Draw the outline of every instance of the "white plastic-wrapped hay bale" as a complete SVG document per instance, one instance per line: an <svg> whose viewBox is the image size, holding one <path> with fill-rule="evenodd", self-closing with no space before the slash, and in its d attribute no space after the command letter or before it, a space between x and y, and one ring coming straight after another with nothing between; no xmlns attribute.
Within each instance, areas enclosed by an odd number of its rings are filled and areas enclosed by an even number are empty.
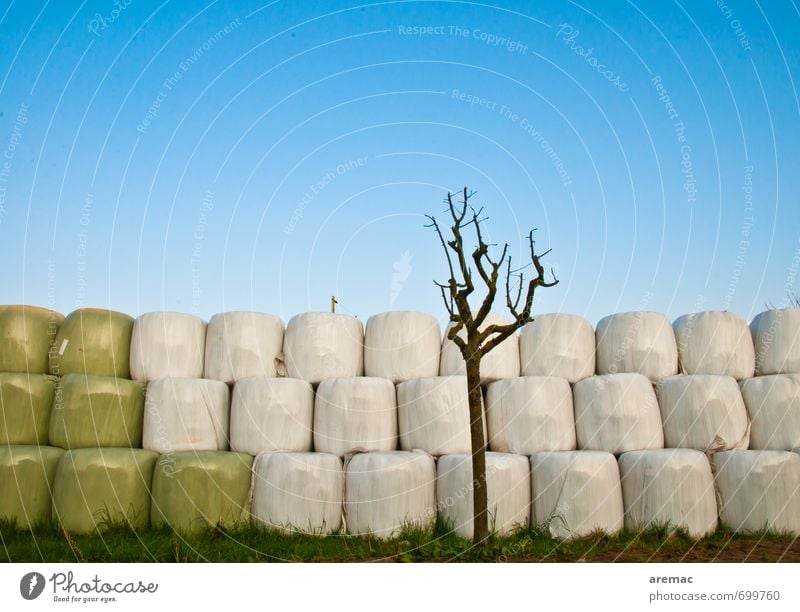
<svg viewBox="0 0 800 612"><path fill-rule="evenodd" d="M327 378L362 376L363 372L363 352L364 332L362 323L354 317L341 314L310 312L297 315L288 322L284 335L283 352L286 372L290 377L303 379L315 385Z"/></svg>
<svg viewBox="0 0 800 612"><path fill-rule="evenodd" d="M589 450L601 450L617 454L629 451L664 448L664 439L658 403L651 383L644 375L632 373L595 376L576 383L573 388L576 433L578 448Z"/></svg>
<svg viewBox="0 0 800 612"><path fill-rule="evenodd" d="M619 459L619 465L625 510L625 526L627 530L636 531L667 524L672 528L685 528L691 537L698 538L714 532L717 527L717 507L713 477L708 459L704 453L690 449L666 449L651 451L636 451L622 454Z"/></svg>
<svg viewBox="0 0 800 612"><path fill-rule="evenodd" d="M720 521L738 532L755 532L766 528L773 531L800 534L800 454L783 451L746 450L721 452L713 456L717 489L720 497Z"/></svg>
<svg viewBox="0 0 800 612"><path fill-rule="evenodd" d="M576 315L555 313L540 315L521 329L519 340L520 350L521 372L524 376L553 376L565 378L572 384L595 374L595 333L590 323L581 317Z"/></svg>
<svg viewBox="0 0 800 612"><path fill-rule="evenodd" d="M64 451L55 447L32 445L5 445L0 445L0 520L10 522L22 529L30 529L50 523L52 512L51 493L58 463Z"/></svg>
<svg viewBox="0 0 800 612"><path fill-rule="evenodd" d="M732 377L711 375L682 375L662 379L657 386L657 395L661 412L666 446L670 448L692 448L698 450L720 450L747 449L749 440L749 424L746 409L737 383Z"/></svg>
<svg viewBox="0 0 800 612"><path fill-rule="evenodd" d="M314 395L311 385L303 380L291 378L267 378L255 377L240 380L234 385L230 418L230 450L256 455L262 452L279 451L311 451L313 438L313 417Z"/></svg>
<svg viewBox="0 0 800 612"><path fill-rule="evenodd" d="M277 376L276 361L282 351L284 330L283 322L276 316L255 312L236 312L215 314L209 322L206 334L204 377L231 383L249 377L273 377Z"/></svg>
<svg viewBox="0 0 800 612"><path fill-rule="evenodd" d="M370 377L328 379L321 382L317 390L314 412L314 447L316 451L342 456L352 452L391 451L396 450L398 442L396 393L394 384L390 380Z"/></svg>
<svg viewBox="0 0 800 612"><path fill-rule="evenodd" d="M539 452L531 456L532 512L532 523L545 526L553 538L572 538L585 536L596 531L603 531L609 534L615 534L622 530L624 523L623 501L617 462L612 454L599 451Z"/></svg>
<svg viewBox="0 0 800 612"><path fill-rule="evenodd" d="M779 374L746 379L739 384L751 424L749 448L765 450L791 450L800 447L800 374Z"/></svg>
<svg viewBox="0 0 800 612"><path fill-rule="evenodd" d="M515 333L493 349L481 359L480 369L482 384L487 384L493 381L518 377L520 372L519 336ZM461 375L466 375L466 366L461 351L453 341L448 339L448 334L455 323L450 323L445 330L444 338L442 342L439 372L440 376ZM505 325L511 323L508 319L500 315L488 314L481 328L485 329L491 325ZM466 340L466 333L463 329L458 334ZM492 335L486 341L491 341Z"/></svg>
<svg viewBox="0 0 800 612"><path fill-rule="evenodd" d="M753 376L755 359L752 337L745 321L736 314L724 311L707 311L680 316L673 324L679 353L679 363L681 372L687 374L713 374L730 376L738 380Z"/></svg>
<svg viewBox="0 0 800 612"><path fill-rule="evenodd" d="M345 521L348 534L356 535L372 534L379 538L387 539L398 535L405 525L431 529L436 520L435 463L430 455L420 452L395 451L357 454L345 465Z"/></svg>
<svg viewBox="0 0 800 612"><path fill-rule="evenodd" d="M440 344L440 328L437 320L429 314L409 311L394 311L374 315L367 321L364 346L364 368L366 376L385 378L396 384L408 380L436 376L439 372Z"/></svg>
<svg viewBox="0 0 800 612"><path fill-rule="evenodd" d="M336 533L340 528L342 521L344 486L344 473L340 457L326 453L315 452L311 453L268 453L258 456L253 464L254 482L251 514L259 521L270 527L285 531L318 534Z"/></svg>
<svg viewBox="0 0 800 612"><path fill-rule="evenodd" d="M54 521L58 521L64 530L75 533L87 533L105 529L116 524L126 524L138 530L148 529L150 522L150 491L152 475L158 454L147 450L126 448L86 448L67 451L60 459L55 476L52 495Z"/></svg>
<svg viewBox="0 0 800 612"><path fill-rule="evenodd" d="M611 315L602 319L597 325L596 334L596 364L598 374L610 374L630 372L642 374L653 380L677 374L678 360L677 346L672 326L669 321L663 314L652 312L628 312Z"/></svg>
<svg viewBox="0 0 800 612"><path fill-rule="evenodd" d="M169 312L150 312L142 315L134 321L131 344L130 365L131 377L136 380L153 380L163 378L199 378L203 376L206 324L202 319L188 314Z"/></svg>
<svg viewBox="0 0 800 612"><path fill-rule="evenodd" d="M184 451L212 451L228 449L230 394L226 384L219 381L203 379L171 378L151 381L147 385L143 429L143 448L157 451L162 454Z"/></svg>
<svg viewBox="0 0 800 612"><path fill-rule="evenodd" d="M800 309L790 308L765 311L756 316L750 323L750 329L753 340L755 352L755 375L762 375L786 373L800 373Z"/></svg>
<svg viewBox="0 0 800 612"><path fill-rule="evenodd" d="M521 526L527 526L529 518L531 495L529 459L522 455L488 452L486 456L486 473L489 531L505 536ZM473 524L474 507L473 494L472 457L468 454L441 456L437 463L437 505L442 516L451 522L455 532L461 537L472 539L474 533Z"/></svg>
<svg viewBox="0 0 800 612"><path fill-rule="evenodd" d="M547 451L574 450L576 446L576 438L571 387L566 379L546 376L527 376L492 383L487 387L486 410L490 449L504 453L530 454Z"/></svg>
<svg viewBox="0 0 800 612"><path fill-rule="evenodd" d="M460 376L425 378L407 381L397 385L398 417L401 449L407 450L423 450L433 455L471 453L470 418L466 376Z"/></svg>

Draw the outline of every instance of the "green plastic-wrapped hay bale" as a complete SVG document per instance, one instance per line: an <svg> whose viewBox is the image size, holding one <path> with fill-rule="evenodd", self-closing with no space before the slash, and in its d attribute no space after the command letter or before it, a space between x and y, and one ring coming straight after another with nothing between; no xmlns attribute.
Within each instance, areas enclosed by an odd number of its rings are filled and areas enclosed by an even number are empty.
<svg viewBox="0 0 800 612"><path fill-rule="evenodd" d="M209 526L231 527L249 519L249 504L252 457L246 454L220 451L196 452L189 451L164 455L159 458L153 477L151 517L153 528L167 524L177 531L187 532L200 530Z"/></svg>
<svg viewBox="0 0 800 612"><path fill-rule="evenodd" d="M72 312L64 320L59 329L50 361L50 374L60 375L79 373L122 378L130 378L130 348L134 319L128 315L115 311L92 308L84 308Z"/></svg>
<svg viewBox="0 0 800 612"><path fill-rule="evenodd" d="M63 315L53 311L33 306L5 306L0 311L0 372L23 372L45 374L49 371L49 356L59 328L64 319Z"/></svg>
<svg viewBox="0 0 800 612"><path fill-rule="evenodd" d="M18 528L28 529L50 523L52 511L51 493L57 466L64 450L47 446L15 445L0 447L0 520L14 522Z"/></svg>
<svg viewBox="0 0 800 612"><path fill-rule="evenodd" d="M154 466L158 457L156 452L139 449L101 448L88 448L68 451L61 458L56 473L53 490L53 518L67 532L86 533L102 530L111 525L126 524L136 529L148 529L150 516L150 485Z"/></svg>
<svg viewBox="0 0 800 612"><path fill-rule="evenodd" d="M62 378L61 401L55 403L50 422L49 436L50 444L67 449L94 447L141 447L145 391L146 385L142 382L112 377L77 374L68 374Z"/></svg>
<svg viewBox="0 0 800 612"><path fill-rule="evenodd" d="M0 444L27 445L43 445L48 443L48 435L52 409L56 392L57 378L49 375L20 373L0 373Z"/></svg>

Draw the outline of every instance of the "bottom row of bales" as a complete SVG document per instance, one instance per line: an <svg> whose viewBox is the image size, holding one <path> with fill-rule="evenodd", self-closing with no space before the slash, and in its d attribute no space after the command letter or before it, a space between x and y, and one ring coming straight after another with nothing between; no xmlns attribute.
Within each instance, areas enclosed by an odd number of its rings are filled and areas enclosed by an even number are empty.
<svg viewBox="0 0 800 612"><path fill-rule="evenodd" d="M405 525L432 526L438 514L452 524L459 536L472 537L472 472L470 455L444 455L437 460L422 451L367 452L344 459L325 453L266 452L256 457L234 452L183 452L164 455L141 449L103 448L66 451L44 446L0 446L0 517L26 529L54 521L68 532L87 533L124 523L136 529L169 525L177 531L192 531L215 525L231 527L253 518L273 528L317 534L345 532L356 535L396 536ZM689 449L625 452L618 458L603 451L568 451L539 453L529 456L490 452L487 456L487 484L491 530L502 535L529 524L543 525L554 538L580 537L599 530L612 534L624 529L635 531L655 526L682 527L695 538L714 532L719 521L740 532L767 530L800 535L800 454L782 451L729 451L716 453L710 462L704 453Z"/></svg>

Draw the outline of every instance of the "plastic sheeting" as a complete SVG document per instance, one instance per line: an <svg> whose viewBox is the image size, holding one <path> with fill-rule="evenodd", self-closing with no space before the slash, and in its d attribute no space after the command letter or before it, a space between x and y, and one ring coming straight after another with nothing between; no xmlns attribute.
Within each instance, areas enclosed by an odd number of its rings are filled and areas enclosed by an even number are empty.
<svg viewBox="0 0 800 612"><path fill-rule="evenodd" d="M531 498L530 469L528 458L522 455L488 452L486 456L486 475L488 506L488 518L490 531L499 535L508 535L518 528L528 526ZM472 539L474 534L473 523L474 513L473 496L472 455L447 455L439 458L437 465L437 505L441 515L452 523L455 533L464 538Z"/></svg>
<svg viewBox="0 0 800 612"><path fill-rule="evenodd" d="M247 377L273 377L277 376L276 361L282 351L284 327L280 318L272 315L254 312L228 312L214 315L209 322L206 334L204 377L231 383Z"/></svg>
<svg viewBox="0 0 800 612"><path fill-rule="evenodd" d="M382 378L359 377L324 380L317 389L314 413L314 447L316 451L342 456L353 452L392 451L397 449L398 441L397 409L395 388L391 381Z"/></svg>
<svg viewBox="0 0 800 612"><path fill-rule="evenodd" d="M78 374L68 374L62 380L62 401L55 403L50 422L49 435L51 445L67 449L94 447L141 447L145 389L143 382L110 377Z"/></svg>
<svg viewBox="0 0 800 612"><path fill-rule="evenodd" d="M115 311L92 308L84 308L72 312L65 319L59 329L50 361L50 374L62 376L69 373L78 373L123 378L130 378L130 357L131 341L134 319L128 315Z"/></svg>
<svg viewBox="0 0 800 612"><path fill-rule="evenodd" d="M591 377L575 384L573 390L577 441L579 449L601 450L617 454L628 451L664 448L664 439L658 403L652 385L648 379L641 374L625 373Z"/></svg>
<svg viewBox="0 0 800 612"><path fill-rule="evenodd" d="M741 392L751 421L750 442L750 449L779 450L791 450L800 447L800 375L792 374L788 375L772 375L748 379L740 383Z"/></svg>
<svg viewBox="0 0 800 612"><path fill-rule="evenodd" d="M439 372L441 333L438 321L429 314L407 311L394 311L371 316L367 322L364 349L364 359L365 375L389 379L395 384L412 379L437 376Z"/></svg>
<svg viewBox="0 0 800 612"><path fill-rule="evenodd" d="M564 378L533 376L495 382L488 386L486 400L486 410L490 447L493 451L526 454L548 451L571 450L576 449L576 438L572 394L569 383Z"/></svg>
<svg viewBox="0 0 800 612"><path fill-rule="evenodd" d="M712 460L715 467L715 478L720 500L720 521L737 532L754 532L766 529L800 535L800 455L791 452L748 450L722 452L715 454Z"/></svg>
<svg viewBox="0 0 800 612"><path fill-rule="evenodd" d="M51 492L57 466L64 450L47 446L26 446L0 446L0 520L10 521L22 529L29 529L50 523L52 512Z"/></svg>
<svg viewBox="0 0 800 612"><path fill-rule="evenodd" d="M582 537L596 531L603 531L609 534L615 534L622 530L624 523L623 499L617 462L612 454L599 451L540 452L531 456L532 494L533 504L532 523L546 527L551 536L557 538L571 538Z"/></svg>
<svg viewBox="0 0 800 612"><path fill-rule="evenodd" d="M689 449L667 449L663 450L630 452L620 456L619 463L625 510L625 526L627 530L636 531L668 524L672 528L685 528L691 537L698 538L714 532L717 527L717 507L713 477L708 459L704 453Z"/></svg>
<svg viewBox="0 0 800 612"><path fill-rule="evenodd" d="M314 393L310 384L302 380L290 378L245 378L234 385L230 419L230 444L233 451L256 455L262 452L277 451L312 451Z"/></svg>
<svg viewBox="0 0 800 612"><path fill-rule="evenodd" d="M229 437L230 395L227 385L219 381L200 379L176 378L151 381L147 386L143 427L143 447L163 454L181 451L204 451L227 450Z"/></svg>
<svg viewBox="0 0 800 612"><path fill-rule="evenodd" d="M657 393L662 417L666 446L670 448L692 448L698 450L720 450L747 449L749 440L749 424L746 409L736 380L727 376L705 375L684 375L664 379L657 384Z"/></svg>
<svg viewBox="0 0 800 612"><path fill-rule="evenodd" d="M515 333L482 357L480 367L482 384L488 384L492 381L517 377L520 375L520 363L519 336ZM449 331L456 324L450 323L445 330L441 351L439 374L443 376L454 375L466 375L466 366L461 351L455 343L447 338ZM480 329L484 329L492 324L505 325L511 322L501 315L489 314ZM458 334L466 340L466 331L462 329ZM486 341L491 341L491 337Z"/></svg>
<svg viewBox="0 0 800 612"><path fill-rule="evenodd" d="M672 326L663 314L651 312L629 312L611 315L603 319L598 323L596 331L596 347L597 373L602 374L610 374L630 372L642 374L653 380L677 374L678 360L678 350Z"/></svg>
<svg viewBox="0 0 800 612"><path fill-rule="evenodd" d="M316 534L328 534L338 532L342 523L344 484L344 473L340 457L325 453L316 452L312 453L267 453L256 458L253 466L254 478L252 508L252 515L267 526L287 532L298 532Z"/></svg>
<svg viewBox="0 0 800 612"><path fill-rule="evenodd" d="M152 525L156 528L166 525L179 532L189 532L201 530L211 526L233 527L249 520L249 508L251 485L251 470L253 458L246 454L227 452L182 452L163 455L158 459L153 475L151 515Z"/></svg>
<svg viewBox="0 0 800 612"><path fill-rule="evenodd" d="M363 351L364 333L362 323L354 317L348 315L328 313L309 312L297 315L288 322L284 336L283 355L286 373L291 377L302 379L314 384L328 378L361 376L363 372Z"/></svg>
<svg viewBox="0 0 800 612"><path fill-rule="evenodd" d="M754 375L755 359L752 337L745 321L735 314L724 311L708 311L681 316L673 323L679 354L680 371L686 374L707 374L726 375L740 380Z"/></svg>
<svg viewBox="0 0 800 612"><path fill-rule="evenodd" d="M769 310L761 313L754 318L750 324L755 352L755 375L761 375L785 373L800 373L800 308Z"/></svg>
<svg viewBox="0 0 800 612"><path fill-rule="evenodd" d="M435 475L435 464L432 457L422 452L397 451L357 454L345 465L345 520L348 533L355 535L373 534L376 538L386 539L399 535L405 526L414 526L418 528L432 528L436 520Z"/></svg>
<svg viewBox="0 0 800 612"><path fill-rule="evenodd" d="M564 378L573 383L591 376L595 373L595 333L590 323L578 315L564 314L546 314L537 316L534 320L523 327L519 337L521 369L522 374L526 376L555 376Z"/></svg>
<svg viewBox="0 0 800 612"><path fill-rule="evenodd" d="M163 378L199 378L203 377L206 324L202 319L191 315L171 312L150 312L142 315L135 320L132 334L130 364L131 378L138 380L153 380Z"/></svg>
<svg viewBox="0 0 800 612"><path fill-rule="evenodd" d="M63 315L53 311L33 306L5 306L0 309L0 372L28 372L34 374L44 374L48 372L50 351L54 344L59 327L64 319Z"/></svg>
<svg viewBox="0 0 800 612"><path fill-rule="evenodd" d="M406 381L397 386L399 432L401 448L405 450L423 450L433 455L471 453L470 418L466 377L460 376L436 377ZM486 429L484 422L484 434Z"/></svg>
<svg viewBox="0 0 800 612"><path fill-rule="evenodd" d="M57 378L46 375L19 373L0 373L0 444L26 445L31 444L47 444L52 409L56 392Z"/></svg>
<svg viewBox="0 0 800 612"><path fill-rule="evenodd" d="M147 450L112 448L88 448L67 451L60 459L56 473L53 490L53 518L68 532L87 533L123 523L137 529L147 529L150 522L150 482L158 454Z"/></svg>

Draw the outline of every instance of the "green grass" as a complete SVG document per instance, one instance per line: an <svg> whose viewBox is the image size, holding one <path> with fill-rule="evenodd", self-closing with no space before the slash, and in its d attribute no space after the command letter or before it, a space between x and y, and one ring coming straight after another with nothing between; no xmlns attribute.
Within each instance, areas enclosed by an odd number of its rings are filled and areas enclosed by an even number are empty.
<svg viewBox="0 0 800 612"><path fill-rule="evenodd" d="M800 557L800 545L795 537L769 533L738 535L723 528L707 538L695 541L684 533L663 527L636 534L627 533L611 537L599 534L567 542L556 541L539 529L523 529L510 536L492 538L485 547L475 547L469 542L454 535L446 524L438 524L434 530L407 529L397 538L386 541L368 537L287 535L255 525L244 526L230 530L214 528L191 534L180 534L164 529L136 532L123 526L113 526L98 535L75 535L66 533L55 527L40 527L31 532L19 530L8 523L0 523L0 558L5 561L24 562L263 562L275 561L318 562L385 561L413 562L432 561L498 562L521 560L568 562L581 561L659 561L706 560L797 561Z"/></svg>

